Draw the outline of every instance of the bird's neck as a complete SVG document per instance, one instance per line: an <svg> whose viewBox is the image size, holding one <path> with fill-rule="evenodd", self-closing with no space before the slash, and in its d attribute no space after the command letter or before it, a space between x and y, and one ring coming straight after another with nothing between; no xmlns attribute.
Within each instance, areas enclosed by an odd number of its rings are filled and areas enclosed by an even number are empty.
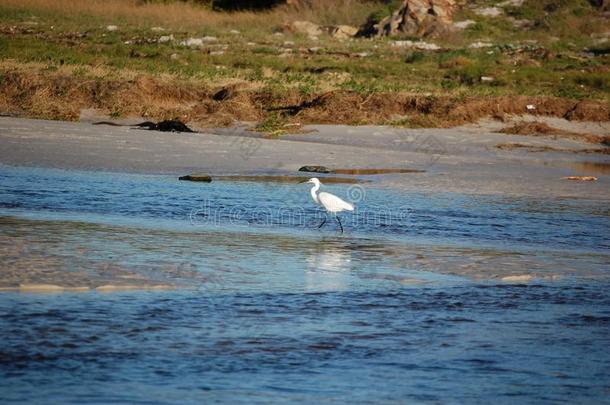
<svg viewBox="0 0 610 405"><path fill-rule="evenodd" d="M320 185L319 184L315 184L310 191L311 195L313 199L316 203L319 203L318 199L317 194L316 194L320 187Z"/></svg>

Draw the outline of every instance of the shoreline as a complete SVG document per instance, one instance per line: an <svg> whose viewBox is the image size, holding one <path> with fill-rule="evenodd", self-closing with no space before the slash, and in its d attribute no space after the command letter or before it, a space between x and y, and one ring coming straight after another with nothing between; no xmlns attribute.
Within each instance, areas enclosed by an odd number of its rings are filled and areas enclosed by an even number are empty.
<svg viewBox="0 0 610 405"><path fill-rule="evenodd" d="M94 126L86 122L68 122L0 117L0 164L33 167L180 176L195 173L205 173L212 176L241 175L296 175L325 177L320 174L297 172L302 165L320 165L338 169L361 169L382 168L423 170L423 173L360 175L353 177L373 181L375 185L425 193L452 192L468 194L563 198L584 198L610 200L609 160L607 155L585 154L572 152L592 146L583 142L549 137L502 134L493 131L499 124L492 122L446 129L410 129L369 126L356 127L320 125L307 127L310 133L286 135L269 140L242 128L212 130L193 134L135 130L128 127ZM517 142L560 148L562 152L503 151L495 146L506 142ZM590 182L570 181L561 178L574 175L596 176L598 181Z"/></svg>

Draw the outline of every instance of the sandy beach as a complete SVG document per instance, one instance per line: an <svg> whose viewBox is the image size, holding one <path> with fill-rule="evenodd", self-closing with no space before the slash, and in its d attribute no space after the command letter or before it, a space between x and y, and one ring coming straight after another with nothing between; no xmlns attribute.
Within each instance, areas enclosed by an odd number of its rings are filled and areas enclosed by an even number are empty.
<svg viewBox="0 0 610 405"><path fill-rule="evenodd" d="M610 181L607 176L609 169L607 155L573 152L592 147L584 142L548 137L500 134L496 132L503 125L493 122L448 129L403 129L387 127L307 126L307 133L282 136L277 139L265 139L259 133L246 131L244 127L203 131L195 134L148 131L80 122L76 123L1 117L0 122L0 163L9 165L141 173L182 175L201 172L217 175L295 174L303 165L322 165L332 168L406 168L426 171L421 173L375 176L375 182L405 190L428 192L456 192L472 194L496 194L522 196L563 197L610 199ZM506 142L552 147L562 152L530 152L526 150L501 150L496 146ZM607 133L605 123L583 123L581 129L590 132ZM588 182L561 180L567 176L598 176L598 181ZM563 120L556 120L552 125L577 125Z"/></svg>

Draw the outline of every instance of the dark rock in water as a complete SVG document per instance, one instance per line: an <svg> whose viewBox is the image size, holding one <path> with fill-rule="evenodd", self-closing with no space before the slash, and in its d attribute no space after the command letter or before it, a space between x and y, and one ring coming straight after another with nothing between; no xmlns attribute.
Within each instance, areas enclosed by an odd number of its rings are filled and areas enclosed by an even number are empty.
<svg viewBox="0 0 610 405"><path fill-rule="evenodd" d="M324 173L330 173L333 171L328 168L324 166L312 165L307 165L309 166L304 166L299 169L299 171L303 172Z"/></svg>
<svg viewBox="0 0 610 405"><path fill-rule="evenodd" d="M426 170L412 169L386 168L365 168L363 169L335 169L332 173L338 174L361 175L374 175L385 174L408 173L422 173Z"/></svg>
<svg viewBox="0 0 610 405"><path fill-rule="evenodd" d="M193 131L183 123L179 121L175 120L165 120L156 124L156 130L164 132L188 132L192 133Z"/></svg>
<svg viewBox="0 0 610 405"><path fill-rule="evenodd" d="M212 182L212 177L206 174L190 174L192 175L187 175L179 177L179 180L187 181L204 182Z"/></svg>
<svg viewBox="0 0 610 405"><path fill-rule="evenodd" d="M270 175L228 175L222 176L215 176L213 181L224 181L247 182L256 182L263 183L261 182L286 183L292 183L294 184L301 183L309 178L302 176ZM362 180L357 178L335 177L324 177L323 179L324 183L335 183L352 184L370 182L367 180Z"/></svg>
<svg viewBox="0 0 610 405"><path fill-rule="evenodd" d="M408 173L422 173L426 170L411 169L397 168L374 168L352 169L330 169L324 166L312 165L300 167L299 171L303 172L322 173L344 174L351 175L376 175L385 174Z"/></svg>

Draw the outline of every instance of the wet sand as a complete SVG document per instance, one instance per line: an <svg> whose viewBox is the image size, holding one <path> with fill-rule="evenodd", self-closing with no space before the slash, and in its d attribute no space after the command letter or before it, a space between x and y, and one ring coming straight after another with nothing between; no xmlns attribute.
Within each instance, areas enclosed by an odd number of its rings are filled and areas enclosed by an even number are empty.
<svg viewBox="0 0 610 405"><path fill-rule="evenodd" d="M543 197L564 197L610 199L610 180L607 175L608 155L555 152L534 153L521 150L504 151L496 148L500 143L514 142L548 146L569 151L591 148L591 144L569 140L494 133L500 125L494 122L449 129L400 129L384 127L313 126L306 128L314 132L283 136L278 139L265 139L242 128L212 130L202 133L189 134L166 133L132 129L128 127L94 126L87 122L76 123L1 117L0 122L0 163L10 165L142 173L174 174L179 175L204 172L213 175L252 175L263 174L284 175L295 174L302 165L320 165L342 169L393 168L421 170L426 172L383 175L374 177L376 183L408 191L447 192ZM595 182L566 181L560 178L574 175L591 175L599 177ZM604 124L584 123L584 129L598 133L604 131ZM553 122L555 126L567 126L569 123Z"/></svg>

